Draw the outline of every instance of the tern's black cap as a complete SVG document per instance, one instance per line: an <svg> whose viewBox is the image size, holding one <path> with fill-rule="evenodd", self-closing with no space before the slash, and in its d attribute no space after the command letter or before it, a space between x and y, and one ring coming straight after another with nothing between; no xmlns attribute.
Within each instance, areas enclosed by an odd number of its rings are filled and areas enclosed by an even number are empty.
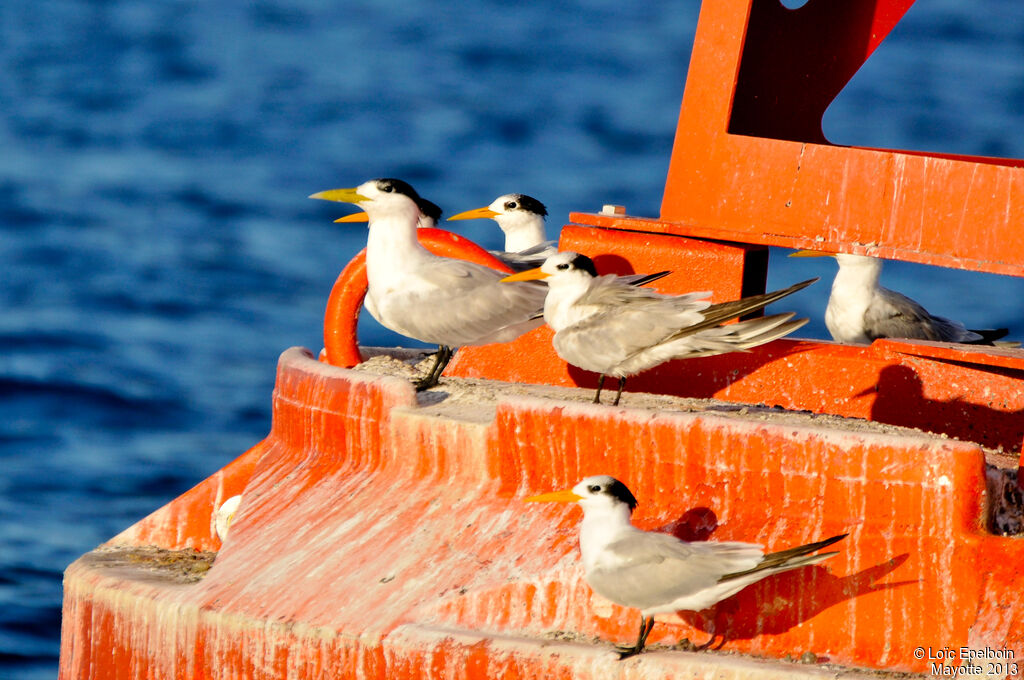
<svg viewBox="0 0 1024 680"><path fill-rule="evenodd" d="M519 209L545 217L548 213L545 205L535 198L522 194L510 194L510 200L505 202L504 207L508 210ZM514 203L517 205L509 205Z"/></svg>
<svg viewBox="0 0 1024 680"><path fill-rule="evenodd" d="M588 272L593 277L597 277L597 271L594 262L589 257L579 254L571 261L571 265L576 269Z"/></svg>
<svg viewBox="0 0 1024 680"><path fill-rule="evenodd" d="M588 491L595 494L605 494L627 505L631 512L637 507L638 501L628 488L620 481L611 477L604 476L593 479L595 483L587 487Z"/></svg>
<svg viewBox="0 0 1024 680"><path fill-rule="evenodd" d="M387 193L398 193L407 196L420 205L423 200L413 187L406 182L402 180L394 178L379 178L373 180L380 191Z"/></svg>
<svg viewBox="0 0 1024 680"><path fill-rule="evenodd" d="M613 479L607 488L606 492L627 505L631 512L637 507L638 501L628 488L620 480Z"/></svg>

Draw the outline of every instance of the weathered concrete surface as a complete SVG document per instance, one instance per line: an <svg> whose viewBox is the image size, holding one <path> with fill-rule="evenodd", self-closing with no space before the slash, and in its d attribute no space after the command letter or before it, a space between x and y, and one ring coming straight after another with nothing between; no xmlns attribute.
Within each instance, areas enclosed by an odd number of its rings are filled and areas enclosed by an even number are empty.
<svg viewBox="0 0 1024 680"><path fill-rule="evenodd" d="M420 398L403 379L332 367L290 349L280 361L272 431L266 441L233 465L252 464L235 524L205 578L189 583L109 557L152 542L167 550L207 545L217 495L201 485L71 566L66 573L61 678L608 677L762 677L841 673L829 667L754 661L727 652L782 658L811 652L821 662L911 671L929 670L913 653L916 647L1010 648L1024 658L1019 588L1024 542L985 533L985 457L977 445L863 424L848 429L757 411L722 413L615 408L537 396L498 397L461 420L437 395L456 391L458 380ZM695 654L666 650L619 663L607 655L612 643L632 641L639 614L598 599L583 581L575 539L579 510L522 504L526 495L568 486L586 474L607 473L623 479L641 500L636 524L698 538L753 540L775 550L848 530L839 555L824 564L770 578L705 613L660 618L650 639L656 645L724 637L721 651Z"/></svg>

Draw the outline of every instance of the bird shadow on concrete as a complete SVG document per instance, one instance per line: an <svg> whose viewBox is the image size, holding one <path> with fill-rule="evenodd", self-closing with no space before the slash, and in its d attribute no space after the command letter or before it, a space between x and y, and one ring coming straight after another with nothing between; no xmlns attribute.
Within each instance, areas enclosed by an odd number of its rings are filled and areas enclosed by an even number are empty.
<svg viewBox="0 0 1024 680"><path fill-rule="evenodd" d="M876 395L871 411L871 421L914 428L1009 451L1020 450L1024 429L1024 410L1008 411L958 399L942 401L926 398L922 379L912 367L904 365L894 365L883 368L875 388L854 395L861 398L874 391Z"/></svg>
<svg viewBox="0 0 1024 680"><path fill-rule="evenodd" d="M916 580L899 581L880 584L876 582L893 572L909 558L909 553L904 553L849 576L837 576L830 573L825 563L796 569L769 577L744 589L735 595L701 612L678 612L681 618L695 628L722 639L714 648L720 648L730 640L750 639L756 636L781 634L841 602L870 593L916 584Z"/></svg>
<svg viewBox="0 0 1024 680"><path fill-rule="evenodd" d="M770 576L702 612L681 611L677 614L691 626L710 635L709 644L720 638L715 648L719 648L730 640L746 639L765 634L773 635L783 633L838 603L861 595L918 583L912 580L880 584L876 583L910 559L907 552L856 573L842 577L831 574L826 562ZM699 506L688 510L674 520L656 529L688 542L707 540L718 527L717 515L710 508ZM840 542L836 547L843 549Z"/></svg>

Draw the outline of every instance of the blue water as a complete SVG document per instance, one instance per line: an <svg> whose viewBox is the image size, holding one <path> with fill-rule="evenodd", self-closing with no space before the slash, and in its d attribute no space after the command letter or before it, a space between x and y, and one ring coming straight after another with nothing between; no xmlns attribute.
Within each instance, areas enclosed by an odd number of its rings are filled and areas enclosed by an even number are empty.
<svg viewBox="0 0 1024 680"><path fill-rule="evenodd" d="M336 274L361 245L363 229L331 224L345 209L304 198L310 193L384 175L405 178L450 214L489 203L499 193L524 191L548 203L555 227L573 210L595 211L604 203L624 204L632 214L657 216L697 15L693 0L550 2L518 7L494 0L471 3L298 0L291 2L189 2L185 0L36 0L0 3L0 461L0 678L53 678L57 667L62 571L68 563L212 473L267 434L276 358L288 346L320 347L323 306ZM919 2L829 111L825 131L837 143L1024 157L1024 4L1014 0ZM885 271L885 282L972 326L1005 325L1024 338L1022 280L894 264ZM786 260L775 254L769 283L779 286L811 273L833 274L831 261ZM793 299L792 307L814 319L804 335L825 337L821 321L828 285L821 284ZM499 245L491 223L463 222L464 233L488 246ZM367 344L396 343L395 338L368 323L361 331Z"/></svg>

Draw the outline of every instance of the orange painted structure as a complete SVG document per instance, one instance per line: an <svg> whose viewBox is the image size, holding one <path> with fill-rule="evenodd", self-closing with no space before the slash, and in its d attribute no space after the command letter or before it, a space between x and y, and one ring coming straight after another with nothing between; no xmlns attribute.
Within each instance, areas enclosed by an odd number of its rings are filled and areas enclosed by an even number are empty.
<svg viewBox="0 0 1024 680"><path fill-rule="evenodd" d="M625 480L641 500L636 522L693 539L756 540L775 550L848 530L838 556L818 566L774 577L699 615L671 616L653 629L651 643L724 636L724 649L777 658L809 651L834 663L927 672L917 648L1009 649L1024 663L1024 541L988 534L984 445L1019 451L1024 433L1024 352L916 342L879 341L866 348L787 339L744 353L669 363L629 381L630 389L771 405L918 427L956 439L701 413L658 412L535 398L499 399L491 418L422 406L407 382L345 369L359 360L354 326L366 284L359 257L343 273L327 303L324 362L290 349L279 363L272 430L266 440L212 477L69 567L66 578L60 678L414 678L661 677L792 677L805 669L718 654L650 653L609 668L608 640L632 641L639 615L594 597L582 580L575 540L579 511L523 505L522 497L568 486L587 474L608 473ZM1024 162L830 146L820 134L823 109L911 5L911 0L812 1L798 11L781 10L776 0L713 0L702 8L660 219L572 213L559 245L591 254L602 272L675 270L655 285L668 293L708 288L719 301L764 289L768 245L848 251L998 273L1024 274L1024 253L1010 220L1020 209ZM549 329L541 328L509 344L460 349L445 375L567 386L594 386L597 377L566 366L551 350ZM184 585L108 562L108 552L144 545L219 550L215 564L202 581ZM212 530L212 509L237 492L244 499L223 547ZM421 229L422 240L443 252L488 259L466 241Z"/></svg>

